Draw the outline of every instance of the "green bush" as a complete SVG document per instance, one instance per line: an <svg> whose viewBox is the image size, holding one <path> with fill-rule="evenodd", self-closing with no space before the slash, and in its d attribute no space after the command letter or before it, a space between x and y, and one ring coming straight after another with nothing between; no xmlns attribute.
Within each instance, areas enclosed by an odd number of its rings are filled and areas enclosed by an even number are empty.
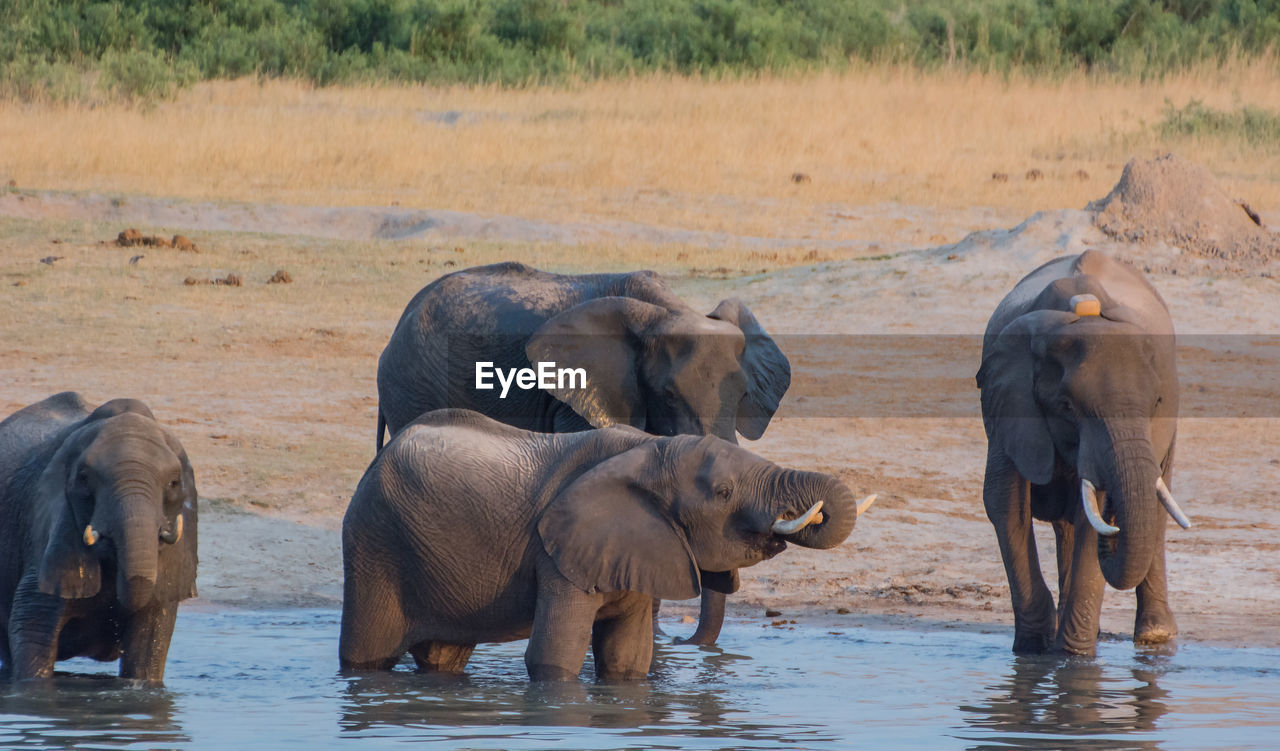
<svg viewBox="0 0 1280 751"><path fill-rule="evenodd" d="M661 71L719 76L846 66L852 61L909 63L926 68L946 66L1050 75L1079 68L1126 76L1157 76L1193 65L1280 50L1280 0L8 0L0 4L0 82L5 97L81 97L87 79L97 77L112 95L131 98L163 96L191 80L251 75L300 77L320 84L357 80L524 83Z"/></svg>
<svg viewBox="0 0 1280 751"><path fill-rule="evenodd" d="M1228 141L1242 141L1256 148L1280 149L1280 114L1252 106L1246 106L1234 111L1220 111L1207 107L1199 100L1191 99L1185 107L1179 109L1166 99L1164 115L1157 128L1163 137L1211 138Z"/></svg>

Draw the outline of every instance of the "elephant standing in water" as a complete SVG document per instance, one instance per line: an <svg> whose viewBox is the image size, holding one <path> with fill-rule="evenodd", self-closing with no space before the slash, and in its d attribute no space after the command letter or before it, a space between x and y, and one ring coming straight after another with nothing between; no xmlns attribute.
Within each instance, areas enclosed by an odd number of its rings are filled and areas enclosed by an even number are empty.
<svg viewBox="0 0 1280 751"><path fill-rule="evenodd" d="M197 560L197 493L192 469L181 443L159 424L142 401L115 399L91 411L77 393L64 392L22 409L0 423L0 661L14 678L52 677L55 661L80 656L106 661L120 659L120 677L161 682L179 601L194 596Z"/></svg>
<svg viewBox="0 0 1280 751"><path fill-rule="evenodd" d="M533 680L576 678L589 646L600 679L633 679L647 676L653 651L652 599L686 599L709 587L725 588L729 572L771 558L791 544L824 549L840 544L852 531L859 511L848 489L828 475L784 469L716 437L658 437L624 426L558 435L520 430L467 410L442 410L426 414L402 429L373 461L358 486L343 521L344 595L339 661L347 669L391 669L407 650L423 671L462 672L476 643L530 639L524 661Z"/></svg>
<svg viewBox="0 0 1280 751"><path fill-rule="evenodd" d="M1015 619L1014 652L1095 653L1104 582L1118 589L1138 588L1134 642L1159 644L1176 636L1177 626L1168 604L1164 544L1166 510L1185 529L1190 523L1170 493L1179 398L1173 328L1165 302L1138 271L1097 251L1052 260L1029 274L1004 298L988 322L978 378L988 445L983 502L997 535L1009 583ZM1060 600L1057 612L1039 567L1032 528L1032 517L1052 522L1056 537Z"/></svg>
<svg viewBox="0 0 1280 751"><path fill-rule="evenodd" d="M707 316L686 306L654 272L570 276L545 273L516 262L467 269L440 278L422 289L408 305L378 362L379 408L377 447L381 449L386 428L393 434L428 410L465 407L518 428L547 432L572 432L621 424L659 435L714 435L735 444L737 431L751 440L761 437L790 383L790 363L742 302L736 299L724 300ZM513 373L537 363L555 363L556 369L583 370L585 385L559 380L547 389L500 386L498 373ZM725 603L720 591L704 590L699 628L688 642L714 644L723 620ZM489 368L488 389L477 388L481 368Z"/></svg>

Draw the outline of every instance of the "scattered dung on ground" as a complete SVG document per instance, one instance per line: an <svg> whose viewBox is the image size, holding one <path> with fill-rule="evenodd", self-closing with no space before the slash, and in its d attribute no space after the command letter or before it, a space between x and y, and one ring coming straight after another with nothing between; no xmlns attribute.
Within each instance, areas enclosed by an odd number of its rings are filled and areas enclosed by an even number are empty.
<svg viewBox="0 0 1280 751"><path fill-rule="evenodd" d="M196 244L184 235L175 235L171 241L172 247L180 251L191 252L198 252L198 248Z"/></svg>
<svg viewBox="0 0 1280 751"><path fill-rule="evenodd" d="M120 247L135 247L139 246L167 248L171 247L184 252L199 252L197 244L183 235L174 235L171 239L156 235L145 235L135 228L129 228L119 233L115 241L116 245Z"/></svg>
<svg viewBox="0 0 1280 751"><path fill-rule="evenodd" d="M241 287L244 282L239 274L229 273L226 277L220 278L209 278L185 277L183 284L187 286L211 285Z"/></svg>
<svg viewBox="0 0 1280 751"><path fill-rule="evenodd" d="M1228 195L1205 167L1170 154L1154 159L1134 159L1125 166L1120 180L1107 196L1088 205L1087 209L1094 213L1094 223L1107 234L1121 241L1140 244L1162 242L1182 250L1177 262L1159 270L1175 274L1196 267L1239 273L1252 273L1275 267L1280 260L1280 236L1261 226L1256 214L1243 202Z"/></svg>

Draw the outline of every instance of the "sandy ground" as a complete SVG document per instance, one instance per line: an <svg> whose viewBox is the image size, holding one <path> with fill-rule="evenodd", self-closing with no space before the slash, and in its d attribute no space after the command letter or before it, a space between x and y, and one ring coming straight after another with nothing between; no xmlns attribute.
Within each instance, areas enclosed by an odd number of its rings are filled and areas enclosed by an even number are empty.
<svg viewBox="0 0 1280 751"><path fill-rule="evenodd" d="M1280 540L1275 519L1280 460L1280 281L1268 275L1280 263L1255 265L1249 274L1164 264L1180 252L1169 244L1120 242L1100 231L1086 211L1045 211L1012 228L980 209L948 213L888 205L861 209L875 220L910 223L910 237L982 229L956 244L911 249L742 277L672 276L673 286L694 305L709 310L724 296L742 297L792 358L794 385L765 438L747 447L781 464L835 473L857 494L878 493L881 499L846 543L832 551L791 550L743 573L743 591L730 599L732 615L765 619L766 608L802 622L866 621L1009 629L1012 624L1004 572L980 498L985 445L974 386L982 327L1000 298L1026 272L1053 256L1097 247L1151 268L1186 343L1181 356L1186 400L1180 425L1175 491L1196 524L1185 532L1170 524L1167 549L1172 601L1185 640L1280 646ZM428 277L408 279L371 315L329 326L311 323L290 338L252 332L271 323L247 313L243 331L221 343L205 334L177 354L154 355L166 379L147 380L149 344L95 354L36 337L14 337L2 347L0 408L7 412L71 386L94 398L141 394L173 428L192 454L202 492L200 595L194 607L338 606L341 595L340 522L346 501L370 458L376 410L375 361L405 301ZM0 293L8 331L42 325L20 296L17 265L39 257L70 221L102 236L101 222L137 221L179 230L262 231L244 206L177 204L139 197L126 202L30 194L0 197L0 215L29 220L22 231L45 237L44 244L6 245ZM287 231L304 250L312 237L355 237L387 231L387 210L290 210ZM431 228L403 220L437 241L520 235L517 219L452 216ZM663 228L537 225L530 238L572 243L583 235L666 241ZM1102 625L1106 638L1126 638L1132 627L1134 595L1108 591ZM1046 524L1036 528L1047 579L1054 588L1052 533ZM290 469L289 456L316 453L324 473ZM696 616L696 601L663 606L674 622ZM679 242L739 244L734 239L684 236ZM874 229L851 244L878 250Z"/></svg>

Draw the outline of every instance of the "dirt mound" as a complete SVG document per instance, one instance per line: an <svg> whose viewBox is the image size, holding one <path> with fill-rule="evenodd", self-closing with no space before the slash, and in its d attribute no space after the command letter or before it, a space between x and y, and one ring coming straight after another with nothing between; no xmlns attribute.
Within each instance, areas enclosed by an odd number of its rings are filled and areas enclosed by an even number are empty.
<svg viewBox="0 0 1280 751"><path fill-rule="evenodd" d="M1107 234L1123 242L1144 243L1163 242L1183 251L1166 271L1173 273L1198 268L1247 273L1271 271L1280 260L1280 236L1261 226L1256 214L1246 204L1228 195L1206 168L1169 154L1152 160L1134 159L1126 165L1120 180L1107 196L1088 205L1088 210L1094 213L1094 223Z"/></svg>

